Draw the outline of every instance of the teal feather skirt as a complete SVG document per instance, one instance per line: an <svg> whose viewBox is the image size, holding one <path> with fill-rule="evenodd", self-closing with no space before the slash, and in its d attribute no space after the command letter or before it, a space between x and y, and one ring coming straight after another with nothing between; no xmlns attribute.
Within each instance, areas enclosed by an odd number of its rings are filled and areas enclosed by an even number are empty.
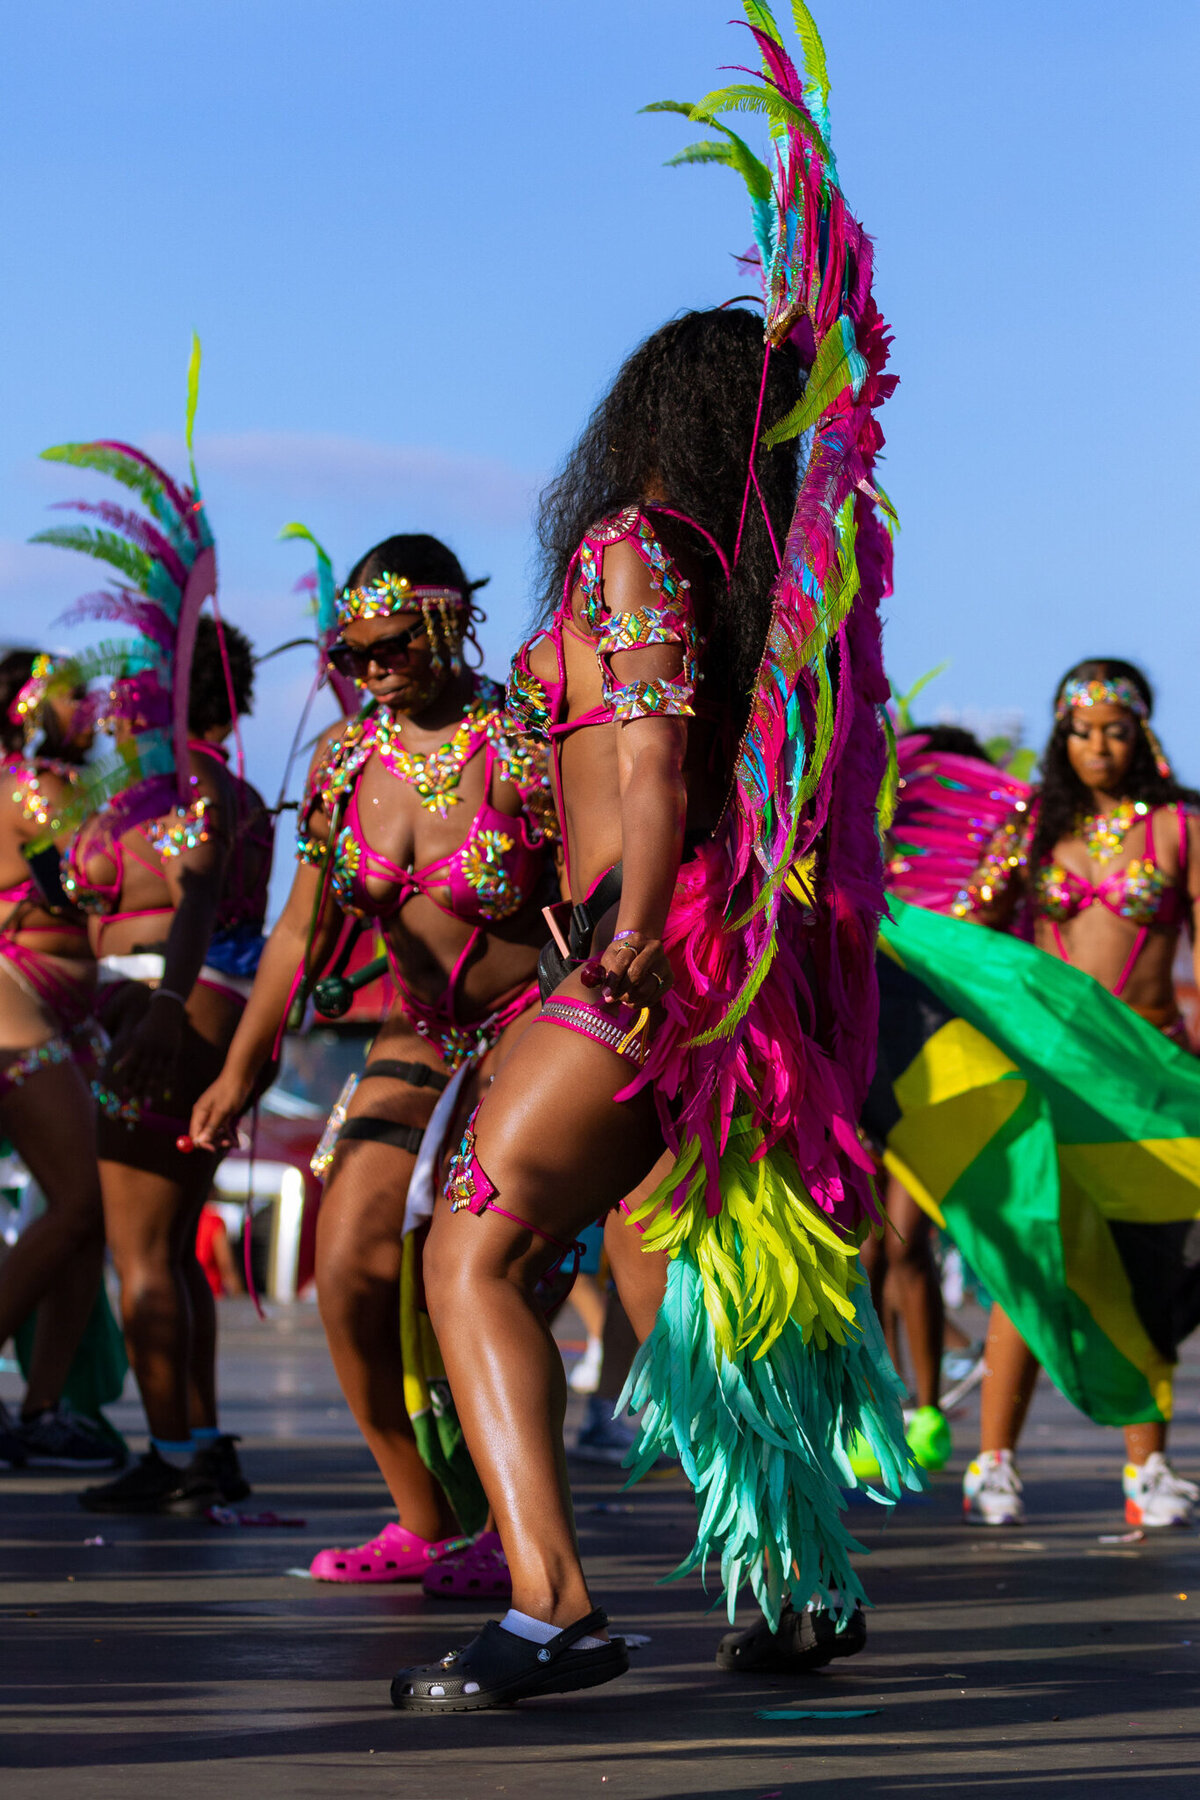
<svg viewBox="0 0 1200 1800"><path fill-rule="evenodd" d="M866 1597L851 1558L863 1549L844 1524L848 1490L860 1488L885 1505L924 1485L904 1442L901 1383L890 1361L853 1243L807 1198L794 1161L778 1149L753 1159L762 1139L747 1121L735 1120L720 1168L722 1212L711 1218L705 1204L706 1180L699 1159L683 1203L671 1208L666 1184L637 1210L645 1249L665 1249L670 1257L666 1294L651 1334L637 1355L621 1400L640 1414L640 1435L627 1460L633 1483L664 1453L677 1456L697 1496L699 1515L694 1545L669 1580L718 1562L731 1621L740 1589L747 1582L774 1629L786 1599L798 1606L838 1589L848 1608ZM870 1446L881 1474L868 1483L854 1477L846 1448L857 1436Z"/></svg>

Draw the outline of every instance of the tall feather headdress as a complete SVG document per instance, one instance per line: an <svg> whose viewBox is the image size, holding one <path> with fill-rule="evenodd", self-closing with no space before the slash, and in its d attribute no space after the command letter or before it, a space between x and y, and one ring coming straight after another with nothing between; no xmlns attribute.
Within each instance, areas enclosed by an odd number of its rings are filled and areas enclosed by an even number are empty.
<svg viewBox="0 0 1200 1800"><path fill-rule="evenodd" d="M77 601L63 622L97 619L133 628L133 637L101 642L73 657L67 680L84 684L106 677L111 685L99 710L102 724L127 726L111 754L89 767L71 810L79 818L105 808L105 827L115 835L188 801L188 696L197 624L204 601L217 593L215 544L200 495L192 448L201 359L200 341L193 336L188 378L186 432L191 484L179 485L146 454L116 439L64 444L43 451L43 458L107 474L137 495L149 516L109 501L60 503L99 523L54 527L35 534L32 541L84 552L116 570L118 581Z"/></svg>
<svg viewBox="0 0 1200 1800"><path fill-rule="evenodd" d="M279 533L281 539L306 541L315 553L315 569L297 584L298 589L313 595L317 632L317 685L329 683L345 716L350 717L359 709L360 697L354 683L328 666L328 652L339 635L336 601L337 588L331 558L314 534L303 523L293 522L284 526Z"/></svg>

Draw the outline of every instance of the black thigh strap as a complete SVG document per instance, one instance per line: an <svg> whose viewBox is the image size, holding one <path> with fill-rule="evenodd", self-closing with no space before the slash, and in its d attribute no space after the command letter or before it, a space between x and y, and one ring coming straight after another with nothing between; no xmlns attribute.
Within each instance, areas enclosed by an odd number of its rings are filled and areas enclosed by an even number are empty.
<svg viewBox="0 0 1200 1800"><path fill-rule="evenodd" d="M424 1136L423 1129L396 1123L385 1119L369 1116L357 1116L346 1120L338 1134L338 1142L353 1141L375 1142L406 1150L415 1155L418 1151Z"/></svg>
<svg viewBox="0 0 1200 1800"><path fill-rule="evenodd" d="M378 1059L365 1065L360 1075L360 1081L374 1077L384 1077L399 1080L415 1088L427 1086L440 1093L448 1085L449 1077L427 1065L410 1063L389 1059Z"/></svg>

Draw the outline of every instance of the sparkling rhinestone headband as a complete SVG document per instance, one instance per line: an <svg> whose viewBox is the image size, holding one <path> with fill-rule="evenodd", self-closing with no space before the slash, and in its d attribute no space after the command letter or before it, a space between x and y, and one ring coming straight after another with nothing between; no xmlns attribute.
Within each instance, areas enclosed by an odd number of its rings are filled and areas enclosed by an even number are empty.
<svg viewBox="0 0 1200 1800"><path fill-rule="evenodd" d="M1088 708L1098 705L1115 705L1125 708L1143 722L1149 717L1149 709L1145 700L1134 684L1125 678L1118 677L1114 679L1075 679L1066 684L1056 706L1056 719L1062 721L1074 708Z"/></svg>
<svg viewBox="0 0 1200 1800"><path fill-rule="evenodd" d="M456 588L413 585L407 578L386 572L369 584L358 588L341 590L336 601L338 623L343 626L354 620L382 617L409 610L422 610L428 606L462 608L468 604L468 596Z"/></svg>

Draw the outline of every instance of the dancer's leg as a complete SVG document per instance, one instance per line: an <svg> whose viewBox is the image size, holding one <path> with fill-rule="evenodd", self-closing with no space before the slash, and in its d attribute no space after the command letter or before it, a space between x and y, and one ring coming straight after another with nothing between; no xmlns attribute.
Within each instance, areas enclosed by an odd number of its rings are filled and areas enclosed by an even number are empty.
<svg viewBox="0 0 1200 1800"><path fill-rule="evenodd" d="M98 1283L104 1236L91 1094L78 1067L66 1061L38 1071L0 1101L0 1123L46 1198L46 1211L23 1232L0 1268L0 1343L12 1335L31 1312L53 1295L53 1335L40 1331L28 1405L55 1405L88 1319Z"/></svg>
<svg viewBox="0 0 1200 1800"><path fill-rule="evenodd" d="M944 1311L939 1274L932 1247L932 1221L898 1180L892 1175L887 1182L885 1201L888 1221L886 1270L883 1283L884 1313L897 1313L904 1324L918 1407L936 1407L939 1401L941 1360L943 1349Z"/></svg>
<svg viewBox="0 0 1200 1800"><path fill-rule="evenodd" d="M26 1390L21 1415L27 1419L58 1405L83 1333L92 1314L103 1273L103 1237L99 1236L80 1249L63 1267L38 1305L36 1326L29 1359Z"/></svg>
<svg viewBox="0 0 1200 1800"><path fill-rule="evenodd" d="M1165 1453L1167 1438L1167 1425L1161 1422L1126 1425L1124 1435L1127 1460L1130 1464L1141 1467L1153 1453Z"/></svg>
<svg viewBox="0 0 1200 1800"><path fill-rule="evenodd" d="M195 1255L195 1236L193 1232L189 1254L186 1249L181 1260L181 1272L188 1299L191 1332L188 1365L188 1410L189 1424L192 1430L215 1430L217 1426L216 1364L217 1328L215 1296Z"/></svg>
<svg viewBox="0 0 1200 1800"><path fill-rule="evenodd" d="M341 1389L390 1491L401 1523L419 1537L432 1540L451 1536L458 1527L444 1493L422 1461L405 1403L399 1311L403 1219L415 1154L397 1145L350 1139L338 1146L317 1219L316 1272L319 1307ZM426 1125L438 1095L434 1088L373 1076L360 1083L349 1109L349 1118L373 1117L420 1130ZM434 1064L420 1039L399 1042L389 1035L387 1059Z"/></svg>
<svg viewBox="0 0 1200 1800"><path fill-rule="evenodd" d="M184 1167L178 1177L106 1158L100 1165L107 1234L121 1284L121 1309L126 1341L152 1437L167 1442L184 1442L190 1438L192 1386L191 1375L192 1317L186 1262L193 1261L196 1224L211 1182L213 1159L208 1156L179 1157L164 1145L164 1152Z"/></svg>
<svg viewBox="0 0 1200 1800"><path fill-rule="evenodd" d="M994 1305L990 1318L985 1349L985 1372L981 1392L981 1452L1015 1450L1035 1388L1039 1366L1035 1357L1015 1327L999 1307Z"/></svg>
<svg viewBox="0 0 1200 1800"><path fill-rule="evenodd" d="M663 1251L648 1252L642 1248L642 1233L630 1221L624 1208L615 1208L605 1221L605 1250L621 1304L639 1342L644 1342L651 1332L665 1293L669 1259ZM669 1155L663 1155L637 1191L627 1197L627 1207L633 1209L654 1190L671 1164Z"/></svg>
<svg viewBox="0 0 1200 1800"><path fill-rule="evenodd" d="M442 1208L435 1218L426 1251L426 1293L467 1443L493 1509L512 1571L514 1608L563 1628L591 1610L572 1519L562 1434L566 1392L562 1362L533 1293L537 1281L561 1253L533 1231L490 1208L479 1216ZM530 1030L499 1070L477 1116L475 1151L496 1190L497 1205L564 1242L642 1183L663 1147L650 1095L620 1104L613 1097L629 1083L630 1066L613 1052L574 1032L541 1023ZM584 998L583 986L572 976L564 990Z"/></svg>

